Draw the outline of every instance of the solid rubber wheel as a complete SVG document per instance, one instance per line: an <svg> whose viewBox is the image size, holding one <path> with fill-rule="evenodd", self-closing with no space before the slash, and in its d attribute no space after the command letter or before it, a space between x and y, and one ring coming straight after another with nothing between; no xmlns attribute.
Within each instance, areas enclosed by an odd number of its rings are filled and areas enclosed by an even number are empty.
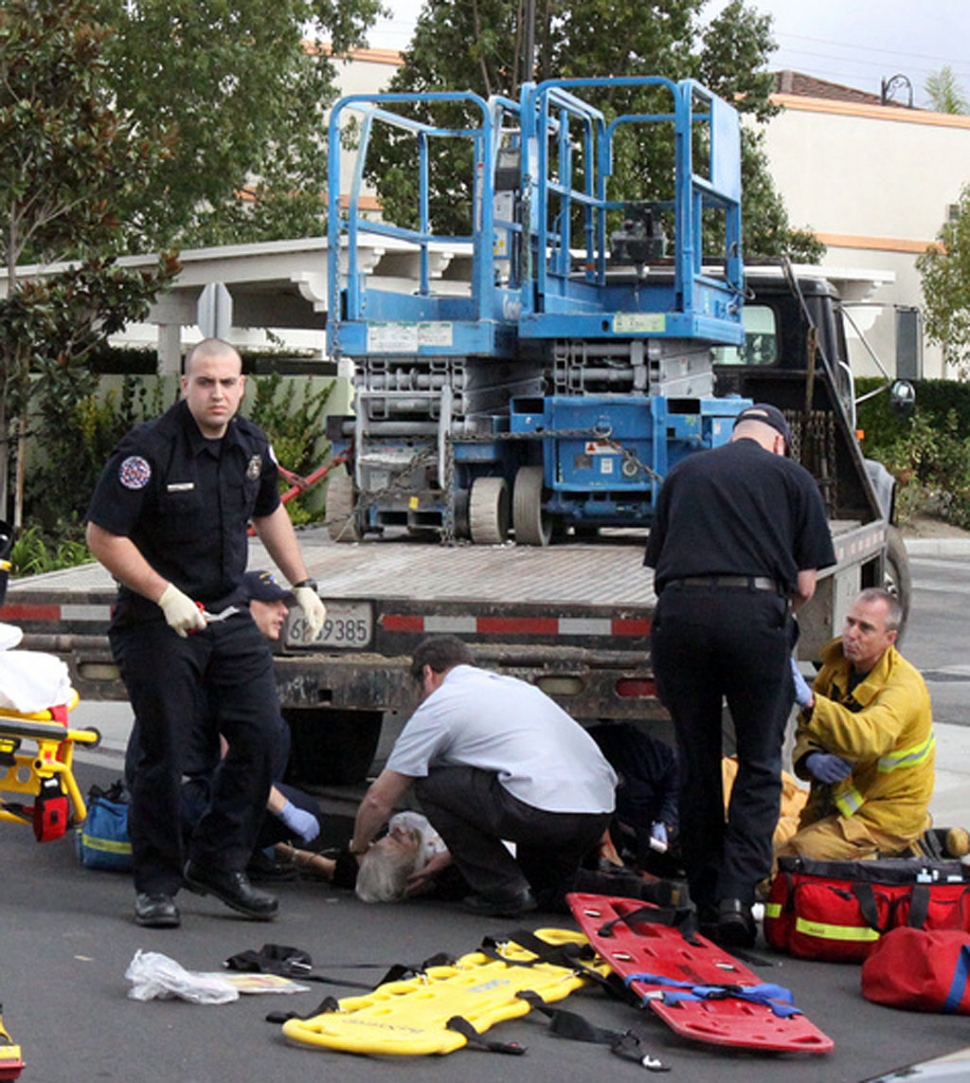
<svg viewBox="0 0 970 1083"><path fill-rule="evenodd" d="M544 547L549 545L552 537L552 518L543 510L543 466L522 466L517 472L513 488L512 519L516 543L521 545L538 546Z"/></svg>
<svg viewBox="0 0 970 1083"><path fill-rule="evenodd" d="M896 527L890 526L887 530L887 544L885 564L885 588L899 600L903 615L898 638L901 640L909 616L912 594L912 586L908 555L902 536Z"/></svg>
<svg viewBox="0 0 970 1083"><path fill-rule="evenodd" d="M457 539L468 539L470 535L470 494L468 489L457 489L454 495L454 534Z"/></svg>
<svg viewBox="0 0 970 1083"><path fill-rule="evenodd" d="M328 534L333 541L346 543L360 541L362 536L357 523L355 498L353 480L343 469L330 475L327 486L326 515Z"/></svg>
<svg viewBox="0 0 970 1083"><path fill-rule="evenodd" d="M508 485L503 478L481 477L473 481L469 505L469 522L471 539L476 544L491 545L504 543L508 534L510 523L510 502Z"/></svg>

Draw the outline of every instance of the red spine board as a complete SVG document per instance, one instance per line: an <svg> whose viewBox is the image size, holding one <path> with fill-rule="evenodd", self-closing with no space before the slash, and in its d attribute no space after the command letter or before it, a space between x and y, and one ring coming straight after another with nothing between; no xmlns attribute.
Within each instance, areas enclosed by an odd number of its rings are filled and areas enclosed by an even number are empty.
<svg viewBox="0 0 970 1083"><path fill-rule="evenodd" d="M732 995L695 999L689 997L691 987L734 986L753 992L763 987L762 980L744 965L708 939L696 934L687 939L678 928L634 919L627 923L625 917L652 905L633 899L572 893L566 898L580 927L603 960L625 981L632 975L651 975L627 982L636 993L678 1035L710 1044L780 1052L829 1053L835 1044L801 1013L777 1015L770 1003L754 1002ZM786 1006L777 998L774 1003L784 1012ZM617 922L604 932L602 927Z"/></svg>

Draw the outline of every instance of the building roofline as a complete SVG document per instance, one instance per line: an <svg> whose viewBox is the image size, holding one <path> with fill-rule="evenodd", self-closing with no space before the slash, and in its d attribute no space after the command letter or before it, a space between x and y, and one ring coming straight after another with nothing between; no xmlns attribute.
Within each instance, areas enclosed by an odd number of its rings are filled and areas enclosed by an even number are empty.
<svg viewBox="0 0 970 1083"><path fill-rule="evenodd" d="M790 94L778 93L771 95L771 101L789 110L875 119L900 123L970 129L970 116L964 115L939 113L896 106L875 105Z"/></svg>

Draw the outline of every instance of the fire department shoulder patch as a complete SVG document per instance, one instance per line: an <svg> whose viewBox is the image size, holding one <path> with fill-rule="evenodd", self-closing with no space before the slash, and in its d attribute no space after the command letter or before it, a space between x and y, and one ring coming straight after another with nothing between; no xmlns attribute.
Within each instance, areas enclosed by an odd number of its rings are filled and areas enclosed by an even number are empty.
<svg viewBox="0 0 970 1083"><path fill-rule="evenodd" d="M124 487L134 490L143 488L151 478L151 467L148 461L140 456L130 456L123 460L119 468L119 481Z"/></svg>

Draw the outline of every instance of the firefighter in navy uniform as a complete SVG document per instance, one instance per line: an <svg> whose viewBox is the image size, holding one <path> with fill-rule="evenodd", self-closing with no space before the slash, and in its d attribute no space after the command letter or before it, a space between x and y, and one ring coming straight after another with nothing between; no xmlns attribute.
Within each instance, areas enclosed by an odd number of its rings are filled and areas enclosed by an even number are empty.
<svg viewBox="0 0 970 1083"><path fill-rule="evenodd" d="M738 414L730 443L683 459L669 474L660 492L644 562L654 568L658 603L650 644L660 698L673 717L681 757L680 841L690 887L706 933L728 946L751 946L757 933L751 910L757 884L771 872L772 836L780 811L782 738L794 691L789 655L795 638L791 610L812 598L817 570L836 563L822 498L809 471L785 457L791 434L783 414L774 405L756 404ZM726 699L734 725L739 766L726 821L722 790L722 701Z"/></svg>
<svg viewBox="0 0 970 1083"><path fill-rule="evenodd" d="M109 636L138 722L141 751L131 784L130 830L132 838L137 924L154 927L177 927L181 921L174 897L183 883L199 893L211 893L247 917L265 921L276 915L277 899L252 888L245 876L272 780L278 704L270 649L243 602L250 518L269 553L289 581L315 635L326 613L306 570L293 527L278 494L277 467L265 435L251 421L235 416L245 391L240 356L227 342L208 338L195 347L186 358L182 400L160 417L133 430L117 446L99 479L89 508L87 537L92 553L120 583ZM199 728L214 725L230 744L211 806L191 840L186 862L180 829L179 798L186 749L198 746ZM200 709L202 689L219 705L216 717L208 719Z"/></svg>

